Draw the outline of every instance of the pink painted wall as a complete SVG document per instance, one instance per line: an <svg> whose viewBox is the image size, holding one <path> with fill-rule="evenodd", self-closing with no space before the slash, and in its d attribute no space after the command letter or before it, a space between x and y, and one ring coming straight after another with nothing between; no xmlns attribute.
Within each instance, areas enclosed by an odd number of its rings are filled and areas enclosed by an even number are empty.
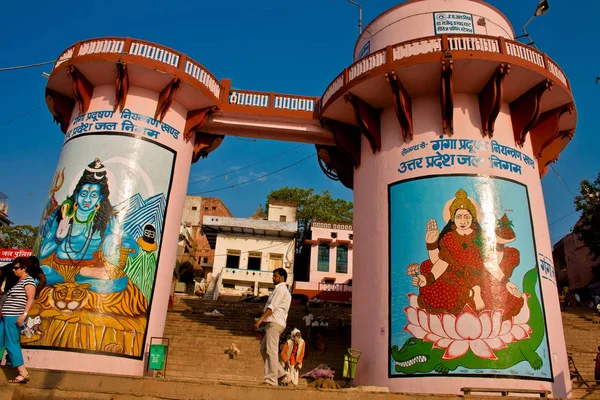
<svg viewBox="0 0 600 400"><path fill-rule="evenodd" d="M310 277L309 281L313 284L317 284L322 281L324 277L336 278L336 283L344 283L351 279L353 274L353 248L348 248L348 273L336 273L336 263L337 247L330 247L329 260L329 272L318 271L318 245L311 245L310 262ZM335 231L338 235L336 239L332 243L338 240L350 240L349 237L353 232L348 230L319 228L311 228L312 234L312 240L317 240L320 238L331 239L331 233Z"/></svg>
<svg viewBox="0 0 600 400"><path fill-rule="evenodd" d="M182 137L186 119L187 110L174 101L163 121L180 131L178 139L164 132L153 140L176 151L176 158L163 231L163 236L155 286L153 294L144 349L144 360L147 356L148 346L151 337L159 337L163 334L177 245L179 229L182 214L191 162L193 142L186 143ZM63 370L130 375L143 375L145 361L105 355L78 353L70 351L40 350L24 350L25 364L30 367ZM133 112L153 117L156 108L158 93L137 87L130 87L126 107ZM112 110L115 93L114 86L99 86L95 88L88 113L101 110ZM117 122L117 131L121 131L120 114L117 110L111 120L103 120ZM136 154L132 154L131 159L138 160L145 157L141 151ZM71 118L75 118L78 114L77 104ZM72 121L69 130L74 126Z"/></svg>
<svg viewBox="0 0 600 400"><path fill-rule="evenodd" d="M541 279L546 322L554 379L554 383L530 380L440 376L389 378L389 311L388 296L384 295L389 292L388 185L399 181L436 174L473 173L511 179L526 184L529 194L537 251L551 258L551 249L542 189L537 167L523 166L521 175L491 167L489 162L478 168L456 165L443 169L418 169L400 174L399 164L417 156L413 153L403 156L403 148L437 139L441 128L440 102L437 96L412 99L414 130L414 139L405 145L402 140L401 131L393 109L386 108L381 115L382 150L374 154L364 136L361 145L361 166L355 171L354 188L355 263L361 267L354 270L353 289L353 306L352 347L363 351L357 368L356 383L388 387L392 391L423 393L460 393L460 387L500 387L542 389L552 390L555 397L566 397L571 386L556 285L547 279ZM476 95L454 94L454 138L490 141L482 138L478 104ZM496 126L493 139L506 146L515 147L508 105L503 104ZM529 138L520 152L534 159ZM435 152L429 146L418 153L419 157L433 156ZM491 155L489 150L478 153L486 159ZM451 2L457 4L470 2Z"/></svg>
<svg viewBox="0 0 600 400"><path fill-rule="evenodd" d="M370 23L365 29L357 41L354 51L354 60L356 61L361 50L370 40L370 54L387 46L417 38L435 35L434 30L434 12L443 11L460 12L472 14L475 34L494 36L500 36L510 39L514 39L514 31L506 18L491 6L471 0L418 0L404 3L402 5L388 12L382 14ZM480 18L485 18L486 26L477 25Z"/></svg>

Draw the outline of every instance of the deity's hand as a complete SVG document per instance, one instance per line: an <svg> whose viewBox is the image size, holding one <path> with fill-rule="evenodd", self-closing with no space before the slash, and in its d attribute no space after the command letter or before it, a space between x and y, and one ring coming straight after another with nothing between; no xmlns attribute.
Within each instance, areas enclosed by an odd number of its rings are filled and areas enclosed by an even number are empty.
<svg viewBox="0 0 600 400"><path fill-rule="evenodd" d="M523 293L519 290L517 286L511 282L507 282L506 284L506 288L513 296L518 297L522 297Z"/></svg>
<svg viewBox="0 0 600 400"><path fill-rule="evenodd" d="M419 274L420 272L420 268L419 264L415 263L414 263L407 266L407 275L411 275L415 276Z"/></svg>
<svg viewBox="0 0 600 400"><path fill-rule="evenodd" d="M58 227L56 233L56 238L60 240L64 239L67 235L69 230L70 222L70 218L66 217L67 218L64 218L59 222Z"/></svg>
<svg viewBox="0 0 600 400"><path fill-rule="evenodd" d="M425 236L426 243L430 244L434 243L438 240L440 232L437 226L435 219L430 219L427 223L427 227L426 238Z"/></svg>
<svg viewBox="0 0 600 400"><path fill-rule="evenodd" d="M412 279L412 285L414 286L423 287L427 285L427 281L424 275L414 275Z"/></svg>

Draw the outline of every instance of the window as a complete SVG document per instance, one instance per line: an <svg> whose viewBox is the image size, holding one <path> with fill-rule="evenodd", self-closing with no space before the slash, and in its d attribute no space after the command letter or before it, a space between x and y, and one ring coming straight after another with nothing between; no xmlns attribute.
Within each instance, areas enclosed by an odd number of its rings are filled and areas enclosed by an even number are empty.
<svg viewBox="0 0 600 400"><path fill-rule="evenodd" d="M231 268L238 269L239 267L240 258L241 252L240 250L227 250L226 267L227 268Z"/></svg>
<svg viewBox="0 0 600 400"><path fill-rule="evenodd" d="M323 272L329 272L329 254L330 250L329 246L325 244L322 244L318 246L318 261L317 270Z"/></svg>
<svg viewBox="0 0 600 400"><path fill-rule="evenodd" d="M249 252L248 265L248 270L252 270L259 271L261 268L262 253L260 252Z"/></svg>
<svg viewBox="0 0 600 400"><path fill-rule="evenodd" d="M197 206L193 206L191 207L192 211L196 211L197 210Z"/></svg>
<svg viewBox="0 0 600 400"><path fill-rule="evenodd" d="M216 206L212 206L212 210L216 210Z"/></svg>
<svg viewBox="0 0 600 400"><path fill-rule="evenodd" d="M280 218L280 222L286 222L286 217L285 215L281 215Z"/></svg>
<svg viewBox="0 0 600 400"><path fill-rule="evenodd" d="M345 246L338 246L337 248L336 263L336 272L339 273L347 273L348 271L348 248Z"/></svg>
<svg viewBox="0 0 600 400"><path fill-rule="evenodd" d="M349 234L349 240L353 240L353 234Z"/></svg>
<svg viewBox="0 0 600 400"><path fill-rule="evenodd" d="M208 263L208 257L203 257L203 263Z"/></svg>
<svg viewBox="0 0 600 400"><path fill-rule="evenodd" d="M271 271L275 270L275 269L283 267L283 254L274 253L270 253L269 256L269 262L268 269Z"/></svg>
<svg viewBox="0 0 600 400"><path fill-rule="evenodd" d="M204 208L205 211L209 210L209 208L210 207L206 206Z"/></svg>
<svg viewBox="0 0 600 400"><path fill-rule="evenodd" d="M331 234L331 238L336 239L338 235L337 232L332 232Z"/></svg>

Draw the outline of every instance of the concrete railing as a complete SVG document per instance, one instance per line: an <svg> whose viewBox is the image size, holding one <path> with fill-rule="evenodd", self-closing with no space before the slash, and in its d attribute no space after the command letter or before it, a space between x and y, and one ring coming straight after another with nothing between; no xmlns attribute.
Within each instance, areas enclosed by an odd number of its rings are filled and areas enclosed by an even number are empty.
<svg viewBox="0 0 600 400"><path fill-rule="evenodd" d="M332 100L347 91L346 85L367 75L373 70L379 67L384 66L390 70L394 68L392 63L421 55L438 53L440 61L446 51L450 53L448 58L452 58L452 52L458 52L462 51L469 52L471 57L478 53L494 53L508 56L506 62L511 62L510 56L525 61L535 66L545 69L559 81L570 89L568 80L558 65L552 61L543 53L527 45L500 37L481 35L437 35L412 40L389 46L359 60L342 71L330 84L324 91L320 105L321 111L328 106Z"/></svg>
<svg viewBox="0 0 600 400"><path fill-rule="evenodd" d="M183 72L193 78L212 93L218 99L220 98L222 87L219 81L205 68L195 61L189 58L182 53L161 45L146 41L126 38L111 37L109 38L98 38L79 42L62 53L55 64L54 69L58 68L67 61L72 60L83 56L108 54L113 55L124 55L138 57L156 62L165 66L175 68Z"/></svg>
<svg viewBox="0 0 600 400"><path fill-rule="evenodd" d="M262 92L243 90L237 90L231 89L228 96L227 104L237 106L252 107L271 110L277 110L298 111L310 113L314 112L318 97L312 97L273 93Z"/></svg>
<svg viewBox="0 0 600 400"><path fill-rule="evenodd" d="M252 270L244 269L228 268L224 268L220 275L220 280L234 280L246 282L272 283L273 271L265 270ZM286 283L293 283L293 274L289 273L288 274Z"/></svg>
<svg viewBox="0 0 600 400"><path fill-rule="evenodd" d="M338 283L328 283L320 282L318 286L318 290L323 291L349 292L352 292L352 286L346 284Z"/></svg>

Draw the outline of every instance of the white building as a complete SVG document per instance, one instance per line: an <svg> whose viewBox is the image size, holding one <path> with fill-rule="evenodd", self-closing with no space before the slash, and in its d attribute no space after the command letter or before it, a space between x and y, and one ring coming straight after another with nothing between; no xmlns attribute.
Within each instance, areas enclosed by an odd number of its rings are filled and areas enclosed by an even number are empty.
<svg viewBox="0 0 600 400"><path fill-rule="evenodd" d="M351 297L352 287L353 257L353 226L348 224L312 222L310 229L310 238L304 241L305 249L309 251L308 264L308 278L308 282L296 281L293 292L307 295L311 299L318 296L320 300L341 301L348 301Z"/></svg>
<svg viewBox="0 0 600 400"><path fill-rule="evenodd" d="M211 247L215 249L212 279L206 294L216 299L220 295L241 295L251 293L255 295L267 294L273 289L272 276L272 271L278 268L284 268L288 273L287 281L290 285L293 281L293 269L295 250L295 238L297 230L296 213L296 206L280 202L270 202L267 220L211 216L204 216L203 221L203 231L206 235Z"/></svg>

